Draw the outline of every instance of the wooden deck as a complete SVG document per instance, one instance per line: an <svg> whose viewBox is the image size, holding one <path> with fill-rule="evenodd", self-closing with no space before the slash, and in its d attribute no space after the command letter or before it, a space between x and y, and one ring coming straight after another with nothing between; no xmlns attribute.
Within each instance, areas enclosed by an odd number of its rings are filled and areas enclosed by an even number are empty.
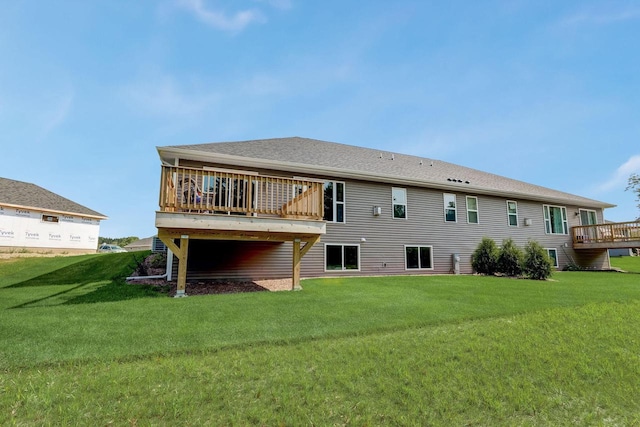
<svg viewBox="0 0 640 427"><path fill-rule="evenodd" d="M200 169L183 167L162 166L160 199L159 200L160 212L195 212L205 214L229 214L253 216L276 216L285 218L323 220L323 181L306 178L291 178L266 176L248 173L237 173L232 171L209 168Z"/></svg>
<svg viewBox="0 0 640 427"><path fill-rule="evenodd" d="M634 222L611 223L572 227L573 245L574 249L599 249L604 248L608 249L621 248L633 248L640 247L640 221L632 221Z"/></svg>
<svg viewBox="0 0 640 427"><path fill-rule="evenodd" d="M189 244L189 239L206 240L213 239L220 240L275 241L292 242L292 289L299 288L301 259L326 231L326 223L323 219L324 209L324 182L316 179L266 176L249 172L240 172L211 168L193 168L163 165L161 173L159 209L156 213L156 225L159 237L178 259L177 297L186 295L186 280Z"/></svg>

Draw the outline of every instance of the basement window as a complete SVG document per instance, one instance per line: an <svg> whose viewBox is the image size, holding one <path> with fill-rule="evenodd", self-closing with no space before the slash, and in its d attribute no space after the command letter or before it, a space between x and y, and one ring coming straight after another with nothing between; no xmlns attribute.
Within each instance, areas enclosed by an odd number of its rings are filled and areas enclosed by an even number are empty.
<svg viewBox="0 0 640 427"><path fill-rule="evenodd" d="M339 271L352 270L359 271L359 245L333 244L325 244L325 271Z"/></svg>
<svg viewBox="0 0 640 427"><path fill-rule="evenodd" d="M551 260L552 262L552 266L556 268L559 268L557 250L554 248L546 248L547 254Z"/></svg>
<svg viewBox="0 0 640 427"><path fill-rule="evenodd" d="M405 268L408 270L412 269L429 270L433 270L433 252L432 254L433 247L429 245L419 246L411 246L405 245Z"/></svg>

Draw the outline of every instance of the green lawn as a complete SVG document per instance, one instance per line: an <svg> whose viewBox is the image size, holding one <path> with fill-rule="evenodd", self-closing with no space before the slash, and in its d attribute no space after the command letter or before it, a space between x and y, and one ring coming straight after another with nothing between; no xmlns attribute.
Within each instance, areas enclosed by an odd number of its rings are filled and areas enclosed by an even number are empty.
<svg viewBox="0 0 640 427"><path fill-rule="evenodd" d="M627 256L623 257L610 257L612 267L618 268L628 272L640 273L640 257L636 256Z"/></svg>
<svg viewBox="0 0 640 427"><path fill-rule="evenodd" d="M640 374L640 276L634 274L562 271L546 282L467 276L447 276L305 280L301 292L254 293L170 299L145 287L123 283L134 264L130 253L76 257L29 259L0 263L0 424L218 425L640 425L640 413L635 396Z"/></svg>

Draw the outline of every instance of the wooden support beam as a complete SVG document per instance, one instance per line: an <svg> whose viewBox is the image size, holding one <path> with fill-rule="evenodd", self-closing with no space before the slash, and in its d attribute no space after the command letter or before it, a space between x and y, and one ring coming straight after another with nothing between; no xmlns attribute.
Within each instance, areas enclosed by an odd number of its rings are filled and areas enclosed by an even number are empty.
<svg viewBox="0 0 640 427"><path fill-rule="evenodd" d="M301 250L300 255L301 259L309 250L316 243L320 240L321 236L319 235L308 240L304 247Z"/></svg>
<svg viewBox="0 0 640 427"><path fill-rule="evenodd" d="M178 268L177 289L175 297L181 297L185 296L187 268L188 254L189 235L184 235L176 236L164 229L158 229L158 237L171 251L178 259ZM180 237L180 246L175 244L174 239Z"/></svg>
<svg viewBox="0 0 640 427"><path fill-rule="evenodd" d="M293 239L293 258L292 281L292 290L301 290L300 283L300 268L301 256L300 243L301 243L300 239Z"/></svg>
<svg viewBox="0 0 640 427"><path fill-rule="evenodd" d="M180 249L174 242L174 237L171 237L171 236L167 231L163 229L159 229L157 234L159 239L168 247L170 251L180 259L179 255Z"/></svg>
<svg viewBox="0 0 640 427"><path fill-rule="evenodd" d="M182 235L180 241L180 252L178 269L177 288L175 297L183 297L187 295L185 293L187 270L188 252L189 236L187 235Z"/></svg>
<svg viewBox="0 0 640 427"><path fill-rule="evenodd" d="M174 239L178 239L181 235L188 234L191 239L202 240L222 240L267 241L282 242L293 241L293 239L298 238L302 241L309 241L319 237L320 233L304 233L298 232L292 233L290 232L286 233L269 231L248 231L234 230L236 231L209 229L185 228L172 228L158 227L158 237L162 240L163 237Z"/></svg>
<svg viewBox="0 0 640 427"><path fill-rule="evenodd" d="M320 240L320 236L316 236L310 239L306 242L305 246L301 248L301 239L294 239L293 242L292 282L292 290L301 290L300 281L300 275L301 261L303 257L309 250L312 246Z"/></svg>

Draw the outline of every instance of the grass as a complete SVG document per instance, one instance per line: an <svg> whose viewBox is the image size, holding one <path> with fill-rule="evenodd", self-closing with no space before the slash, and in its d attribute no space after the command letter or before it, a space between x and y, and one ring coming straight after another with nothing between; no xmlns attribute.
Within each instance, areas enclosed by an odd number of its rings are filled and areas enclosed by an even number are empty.
<svg viewBox="0 0 640 427"><path fill-rule="evenodd" d="M124 284L130 253L94 256L32 259L0 263L0 409L0 424L231 425L367 425L640 425L640 413L634 395L640 376L640 283L634 274L581 272L556 273L549 282L466 276L323 279L303 281L303 292L219 295L174 299L159 296L148 288Z"/></svg>
<svg viewBox="0 0 640 427"><path fill-rule="evenodd" d="M640 257L634 256L626 256L622 257L610 257L612 267L618 268L628 272L636 273L640 273Z"/></svg>

